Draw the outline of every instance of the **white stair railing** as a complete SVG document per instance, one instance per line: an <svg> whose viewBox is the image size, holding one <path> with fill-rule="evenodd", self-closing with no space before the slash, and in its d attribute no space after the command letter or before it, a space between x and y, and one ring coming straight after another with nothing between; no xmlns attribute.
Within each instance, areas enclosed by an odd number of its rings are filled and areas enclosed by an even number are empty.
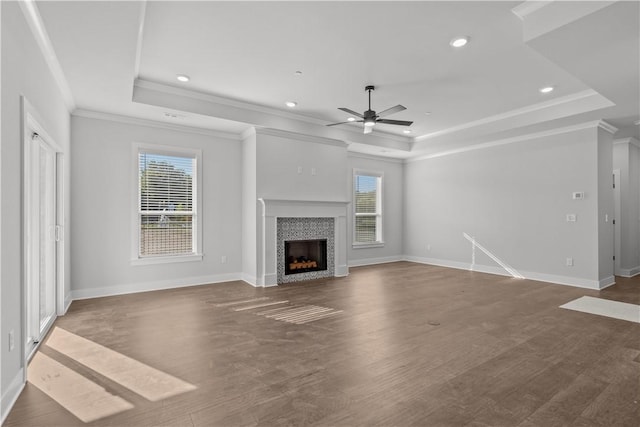
<svg viewBox="0 0 640 427"><path fill-rule="evenodd" d="M505 262L501 260L493 254L480 244L476 242L475 238L463 232L463 237L471 243L472 247L471 261L470 270L472 271L475 264L475 249L477 248L480 250L499 265L510 274L514 278L524 279L524 277L516 270Z"/></svg>

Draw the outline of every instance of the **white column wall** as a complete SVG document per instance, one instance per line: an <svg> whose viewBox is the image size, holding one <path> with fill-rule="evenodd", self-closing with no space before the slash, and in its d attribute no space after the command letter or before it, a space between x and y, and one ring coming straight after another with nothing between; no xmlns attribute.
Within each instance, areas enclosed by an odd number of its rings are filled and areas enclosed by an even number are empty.
<svg viewBox="0 0 640 427"><path fill-rule="evenodd" d="M65 157L65 168L63 172L63 184L66 195L64 242L69 243L69 162L69 114L62 94L27 24L18 2L0 2L1 14L1 61L2 65L1 82L1 123L0 150L2 154L0 169L0 202L3 208L0 226L0 232L2 236L0 252L1 278L1 300L0 357L2 361L0 390L1 396L0 414L3 419L24 383L24 356L21 351L23 334L22 325L23 314L22 289L22 201L21 194L23 137L22 126L21 96L25 97L38 114L38 120L60 147ZM15 348L10 352L8 338L10 330L15 334ZM64 259L68 273L69 263L69 245L65 244ZM69 275L65 279L65 294L69 293Z"/></svg>

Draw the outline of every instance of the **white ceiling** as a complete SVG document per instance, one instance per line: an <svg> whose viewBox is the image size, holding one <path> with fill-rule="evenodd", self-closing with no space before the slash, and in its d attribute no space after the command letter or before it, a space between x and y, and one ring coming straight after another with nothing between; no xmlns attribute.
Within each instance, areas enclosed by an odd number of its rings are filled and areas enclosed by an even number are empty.
<svg viewBox="0 0 640 427"><path fill-rule="evenodd" d="M522 2L452 2L448 1L378 2L269 2L159 1L139 2L36 2L45 28L80 113L89 110L239 134L250 125L276 126L349 141L353 150L395 157L405 157L509 136L587 120L604 119L621 128L621 135L638 137L638 72L640 35L637 2L604 2L584 17L567 21L525 42L522 19L512 11ZM372 97L372 109L380 111L400 103L408 108L387 118L414 121L408 138L401 127L377 124L373 134L361 135L361 128L353 124L327 128L324 124L346 120L348 115L336 109L343 106L360 112L368 107L364 85L377 85ZM448 42L459 34L472 37L466 48L454 49ZM176 74L189 74L191 81L185 84L176 81ZM550 84L557 89L544 96L537 89ZM540 11L528 15L548 25ZM288 99L299 103L295 110L283 106Z"/></svg>

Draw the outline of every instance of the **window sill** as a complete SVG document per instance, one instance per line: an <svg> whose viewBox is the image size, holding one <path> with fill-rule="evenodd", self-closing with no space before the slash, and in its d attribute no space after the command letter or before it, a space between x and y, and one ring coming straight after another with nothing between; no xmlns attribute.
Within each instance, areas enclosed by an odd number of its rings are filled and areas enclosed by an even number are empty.
<svg viewBox="0 0 640 427"><path fill-rule="evenodd" d="M131 265L142 265L165 264L174 263L189 262L202 261L204 255L200 254L190 254L188 255L160 256L154 257L139 258L131 260Z"/></svg>
<svg viewBox="0 0 640 427"><path fill-rule="evenodd" d="M352 246L353 249L360 249L373 248L377 248L384 247L384 242L373 242L371 243L353 243Z"/></svg>

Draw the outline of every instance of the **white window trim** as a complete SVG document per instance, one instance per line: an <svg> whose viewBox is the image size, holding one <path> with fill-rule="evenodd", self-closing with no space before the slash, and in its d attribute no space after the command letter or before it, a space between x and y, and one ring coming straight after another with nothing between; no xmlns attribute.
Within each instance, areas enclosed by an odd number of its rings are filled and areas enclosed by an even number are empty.
<svg viewBox="0 0 640 427"><path fill-rule="evenodd" d="M352 190L352 196L353 200L352 207L352 219L351 224L353 229L352 236L352 248L357 249L373 248L384 247L384 228L383 224L384 220L383 203L384 172L375 171L360 169L353 169ZM379 183L377 203L377 211L376 215L379 219L378 223L379 227L378 233L379 235L379 240L375 242L356 242L356 233L355 220L357 215L356 212L356 177L359 175L370 176L380 178Z"/></svg>
<svg viewBox="0 0 640 427"><path fill-rule="evenodd" d="M144 265L199 261L203 260L202 245L202 205L201 201L202 191L202 150L198 149L133 142L132 147L132 164L131 209L131 265ZM140 151L156 154L172 156L187 156L196 158L193 185L194 200L193 205L193 225L195 229L193 236L195 253L190 254L178 255L143 257L139 256L140 235L139 230L139 155Z"/></svg>

